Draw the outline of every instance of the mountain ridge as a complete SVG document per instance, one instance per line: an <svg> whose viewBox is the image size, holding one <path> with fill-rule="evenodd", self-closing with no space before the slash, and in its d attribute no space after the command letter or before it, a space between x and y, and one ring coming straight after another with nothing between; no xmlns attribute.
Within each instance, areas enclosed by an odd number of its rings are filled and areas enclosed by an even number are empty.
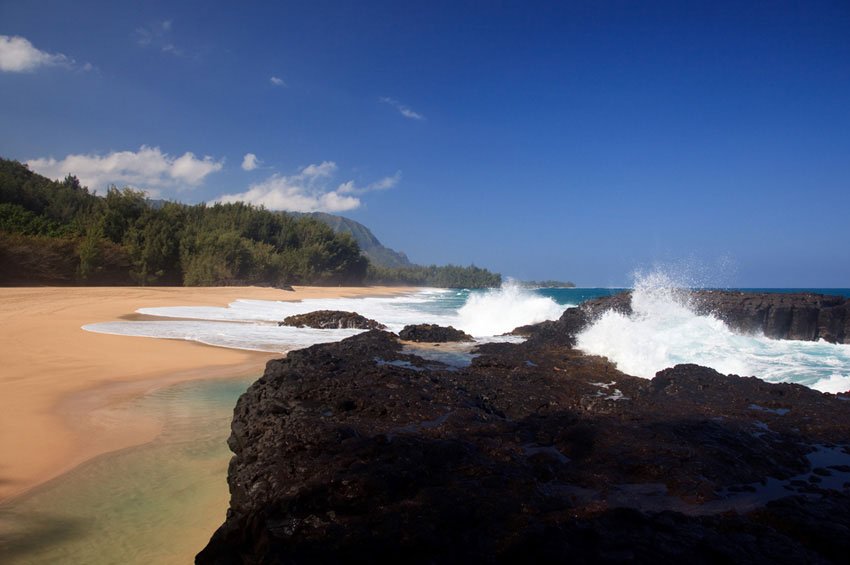
<svg viewBox="0 0 850 565"><path fill-rule="evenodd" d="M315 212L303 213L286 211L287 214L311 216L332 228L335 233L346 233L352 236L358 244L363 254L378 266L389 268L410 267L415 266L404 253L387 247L381 243L368 227L352 219L323 212Z"/></svg>

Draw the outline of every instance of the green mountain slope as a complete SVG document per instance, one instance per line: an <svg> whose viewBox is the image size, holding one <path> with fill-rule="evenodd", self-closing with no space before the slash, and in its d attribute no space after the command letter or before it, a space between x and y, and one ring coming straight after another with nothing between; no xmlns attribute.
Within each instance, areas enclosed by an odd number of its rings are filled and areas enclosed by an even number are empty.
<svg viewBox="0 0 850 565"><path fill-rule="evenodd" d="M353 220L344 217L318 212L303 214L285 212L294 215L306 215L327 225L338 235L350 235L370 262L365 281L370 284L422 286L448 288L486 288L501 286L501 275L473 265L467 266L447 265L441 266L431 265L427 266L411 263L405 254L386 247L382 244L367 227Z"/></svg>
<svg viewBox="0 0 850 565"><path fill-rule="evenodd" d="M370 260L375 265L388 268L409 267L413 265L404 253L389 248L383 245L366 226L348 218L320 212L306 214L322 222L330 227L337 233L346 233L352 236L359 246L361 250Z"/></svg>

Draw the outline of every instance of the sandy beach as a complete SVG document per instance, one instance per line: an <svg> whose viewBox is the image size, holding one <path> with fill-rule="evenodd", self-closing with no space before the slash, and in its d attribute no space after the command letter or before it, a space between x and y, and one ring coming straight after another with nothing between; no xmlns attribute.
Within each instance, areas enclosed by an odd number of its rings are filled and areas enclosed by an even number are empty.
<svg viewBox="0 0 850 565"><path fill-rule="evenodd" d="M97 455L151 441L160 432L157 421L127 421L113 408L123 402L171 384L189 380L260 375L267 360L280 355L218 348L182 341L94 334L80 329L84 324L117 320L143 307L189 305L222 307L239 298L292 301L300 299L388 295L410 292L414 289L381 287L297 287L292 291L255 287L186 288L182 287L39 287L35 288L0 288L0 341L3 351L0 383L0 502L15 497Z"/></svg>

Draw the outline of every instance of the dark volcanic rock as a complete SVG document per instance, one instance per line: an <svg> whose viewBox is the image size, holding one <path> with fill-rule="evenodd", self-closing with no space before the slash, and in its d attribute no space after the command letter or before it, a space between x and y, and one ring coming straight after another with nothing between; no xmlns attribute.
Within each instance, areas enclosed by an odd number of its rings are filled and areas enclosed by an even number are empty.
<svg viewBox="0 0 850 565"><path fill-rule="evenodd" d="M320 329L364 329L368 330L379 329L386 329L386 326L374 320L365 317L357 313L343 311L321 310L304 314L289 316L285 318L283 322L279 322L278 326L310 327Z"/></svg>
<svg viewBox="0 0 850 565"><path fill-rule="evenodd" d="M850 300L841 297L808 293L751 293L728 291L703 290L699 291L682 291L681 299L686 302L698 313L715 315L736 331L748 333L761 333L770 338L814 341L821 339L833 343L850 343ZM513 333L548 342L574 344L574 337L589 322L610 308L628 315L632 313L631 292L624 292L617 295L589 300L579 307L567 309L559 320L536 325L517 328Z"/></svg>
<svg viewBox="0 0 850 565"><path fill-rule="evenodd" d="M822 339L834 343L850 343L850 300L841 297L807 293L749 293L725 291L698 291L693 293L693 305L699 313L714 313L731 327L740 331L751 332L763 332L765 336L778 339L806 340L810 341Z"/></svg>
<svg viewBox="0 0 850 565"><path fill-rule="evenodd" d="M473 341L473 337L466 333L451 326L445 327L431 324L406 325L399 333L400 338L407 341L438 343L452 342Z"/></svg>
<svg viewBox="0 0 850 565"><path fill-rule="evenodd" d="M541 338L551 325L524 344L487 344L468 368L443 367L406 353L394 335L375 330L335 343L291 352L286 359L272 361L236 405L229 444L235 454L228 473L231 501L226 520L197 558L197 563L476 562L694 562L815 563L840 562L850 552L850 402L796 385L772 385L756 379L728 376L691 364L661 371L652 381L621 374L610 362ZM580 322L573 313L562 326Z"/></svg>
<svg viewBox="0 0 850 565"><path fill-rule="evenodd" d="M552 321L547 321L537 324L518 327L509 334L527 337L530 343L535 343L573 347L576 342L576 336L594 317L594 311L580 307L575 307L566 309L558 320Z"/></svg>

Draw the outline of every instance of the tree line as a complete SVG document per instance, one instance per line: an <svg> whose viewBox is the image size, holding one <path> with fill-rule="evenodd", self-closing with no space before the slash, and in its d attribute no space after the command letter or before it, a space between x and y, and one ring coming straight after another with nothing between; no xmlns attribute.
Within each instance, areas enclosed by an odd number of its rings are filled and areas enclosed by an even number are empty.
<svg viewBox="0 0 850 565"><path fill-rule="evenodd" d="M371 284L422 286L444 288L484 288L497 287L501 285L501 275L475 266L462 267L454 265L438 266L433 265L427 266L413 265L415 266L389 268L380 266L370 263L367 273L367 277Z"/></svg>
<svg viewBox="0 0 850 565"><path fill-rule="evenodd" d="M392 284L471 287L499 285L500 277L477 267L417 267L387 270L370 264L350 234L338 233L314 218L275 212L243 203L189 205L173 202L150 202L141 191L111 187L104 196L95 195L70 175L60 182L36 174L17 161L0 159L0 284L118 284L203 286L243 284L290 285L295 284L328 285Z"/></svg>

